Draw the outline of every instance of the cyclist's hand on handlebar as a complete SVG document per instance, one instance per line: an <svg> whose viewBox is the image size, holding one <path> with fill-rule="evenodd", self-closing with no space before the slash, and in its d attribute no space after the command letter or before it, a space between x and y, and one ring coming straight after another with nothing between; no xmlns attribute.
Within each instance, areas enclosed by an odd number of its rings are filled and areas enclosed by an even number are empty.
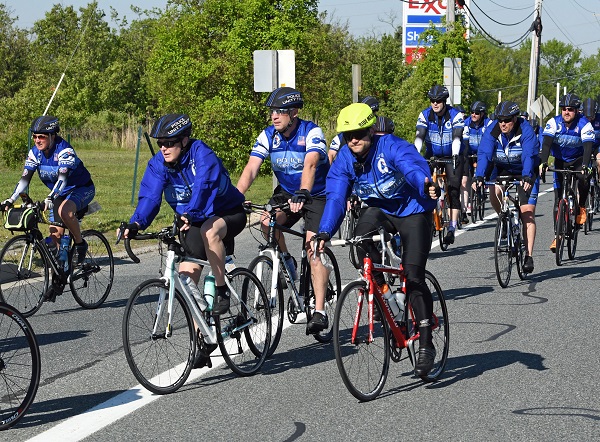
<svg viewBox="0 0 600 442"><path fill-rule="evenodd" d="M49 196L45 198L44 202L44 206L43 210L47 211L52 210L54 206L53 201L53 199Z"/></svg>
<svg viewBox="0 0 600 442"><path fill-rule="evenodd" d="M0 207L1 211L8 211L13 205L13 201L9 198L0 203Z"/></svg>
<svg viewBox="0 0 600 442"><path fill-rule="evenodd" d="M324 249L325 243L331 239L331 237L328 233L324 232L320 232L319 234L315 235L311 239L311 244L312 258L314 259L317 255L317 253L322 253Z"/></svg>
<svg viewBox="0 0 600 442"><path fill-rule="evenodd" d="M139 231L139 225L136 223L131 223L121 222L120 227L118 228L116 233L117 239L116 243L118 244L122 238L132 238L136 236Z"/></svg>
<svg viewBox="0 0 600 442"><path fill-rule="evenodd" d="M587 176L591 174L592 171L591 168L587 166L583 166L582 169L582 174L587 177Z"/></svg>
<svg viewBox="0 0 600 442"><path fill-rule="evenodd" d="M293 212L299 212L304 204L310 202L312 198L309 190L305 189L300 189L294 192L293 197L289 200L290 206L290 210Z"/></svg>
<svg viewBox="0 0 600 442"><path fill-rule="evenodd" d="M524 176L521 181L521 185L524 191L526 192L530 190L535 182L535 178L528 176Z"/></svg>
<svg viewBox="0 0 600 442"><path fill-rule="evenodd" d="M251 204L252 204L250 200L245 200L242 205L244 209L244 211L248 214L252 213L252 208Z"/></svg>
<svg viewBox="0 0 600 442"><path fill-rule="evenodd" d="M182 231L186 231L190 229L192 222L191 216L187 213L185 213L180 216L180 219L183 223L179 230Z"/></svg>
<svg viewBox="0 0 600 442"><path fill-rule="evenodd" d="M426 177L425 180L424 185L425 193L429 195L430 198L436 200L440 197L441 193L441 190L438 184L430 182L428 177Z"/></svg>

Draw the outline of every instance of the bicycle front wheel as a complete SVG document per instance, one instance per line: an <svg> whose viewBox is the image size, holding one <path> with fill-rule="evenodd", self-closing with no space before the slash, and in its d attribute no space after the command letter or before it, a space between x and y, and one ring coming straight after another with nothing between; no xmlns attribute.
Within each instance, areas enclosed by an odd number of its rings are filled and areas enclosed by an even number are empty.
<svg viewBox="0 0 600 442"><path fill-rule="evenodd" d="M43 297L49 286L49 267L39 245L26 235L20 235L12 238L6 243L0 254L0 301L11 305L26 317L33 315L42 307Z"/></svg>
<svg viewBox="0 0 600 442"><path fill-rule="evenodd" d="M471 187L469 194L469 200L471 203L471 221L472 223L476 223L478 218L479 208L480 201L478 197L479 196L478 191L474 189Z"/></svg>
<svg viewBox="0 0 600 442"><path fill-rule="evenodd" d="M313 335L317 341L323 343L330 342L333 336L333 325L337 302L338 297L341 292L341 280L339 267L333 252L329 249L325 247L324 252L326 256L326 260L332 267L329 273L329 277L325 297L325 301L324 305L326 314L329 322L329 327L322 331ZM310 278L309 298L311 306L315 305L315 298L312 278Z"/></svg>
<svg viewBox="0 0 600 442"><path fill-rule="evenodd" d="M556 247L555 258L557 266L561 266L563 261L564 247L567 238L568 210L566 201L562 198L559 202L559 204L556 225Z"/></svg>
<svg viewBox="0 0 600 442"><path fill-rule="evenodd" d="M510 279L512 267L512 258L513 254L509 238L510 238L510 221L508 217L505 213L501 213L498 218L495 234L494 250L494 254L496 274L499 283L502 288L506 288L508 286Z"/></svg>
<svg viewBox="0 0 600 442"><path fill-rule="evenodd" d="M479 200L479 219L483 221L484 220L485 206L486 201L485 192L483 188L477 192Z"/></svg>
<svg viewBox="0 0 600 442"><path fill-rule="evenodd" d="M99 307L105 301L109 294L113 283L114 275L114 260L111 248L108 242L102 233L94 230L87 230L82 232L82 238L88 243L88 250L82 264L77 265L77 255L73 249L71 253L72 258L71 265L72 272L70 280L70 287L74 298L81 307L88 309L94 309Z"/></svg>
<svg viewBox="0 0 600 442"><path fill-rule="evenodd" d="M0 430L8 429L18 422L27 411L34 399L39 385L41 366L40 350L34 333L25 317L8 304L0 304Z"/></svg>
<svg viewBox="0 0 600 442"><path fill-rule="evenodd" d="M570 260L574 259L576 254L578 235L580 227L577 223L575 214L579 212L579 207L576 203L573 210L569 214L568 218L567 233L568 236L567 247L568 256Z"/></svg>
<svg viewBox="0 0 600 442"><path fill-rule="evenodd" d="M588 197L586 201L586 212L587 216L586 221L584 224L584 234L586 235L592 231L593 219L594 212L595 190L595 185L590 185Z"/></svg>
<svg viewBox="0 0 600 442"><path fill-rule="evenodd" d="M169 289L161 279L153 279L143 283L134 290L127 303L123 317L122 330L123 345L127 361L135 377L147 389L156 394L168 394L176 391L185 383L192 369L197 342L194 324L189 308L179 291L175 291L170 331L168 331L168 315L167 308Z"/></svg>
<svg viewBox="0 0 600 442"><path fill-rule="evenodd" d="M450 223L450 220L448 212L449 208L449 205L447 205L447 199L440 201L440 211L442 228L439 232L439 237L440 249L445 252L448 248L448 244L444 243L444 238L446 237Z"/></svg>
<svg viewBox="0 0 600 442"><path fill-rule="evenodd" d="M373 331L372 338L369 330L368 307L368 293L365 281L354 281L347 285L338 299L334 320L333 343L337 366L345 386L353 396L362 401L368 401L377 397L383 388L388 375L390 356L390 346L389 329L385 321L373 321ZM373 308L379 312L381 318L384 318L383 308L375 297Z"/></svg>
<svg viewBox="0 0 600 442"><path fill-rule="evenodd" d="M519 233L519 237L515 239L515 245L517 253L516 260L517 271L518 275L521 280L526 280L527 274L523 269L526 253L526 246L523 234L525 227L520 221Z"/></svg>
<svg viewBox="0 0 600 442"><path fill-rule="evenodd" d="M433 302L432 327L432 341L436 351L436 355L432 370L426 375L420 378L426 382L432 382L438 379L445 367L447 361L449 345L449 324L447 308L443 292L440 285L434 276L429 271L425 271L425 281L431 293ZM412 319L408 321L409 327L409 336L414 336L418 329L417 325ZM418 345L419 341L417 338L414 342L415 355L418 353ZM414 367L414 357L410 357Z"/></svg>
<svg viewBox="0 0 600 442"><path fill-rule="evenodd" d="M232 371L241 376L248 376L257 372L263 364L269 351L272 331L270 326L272 325L269 304L270 300L267 296L264 287L254 273L244 268L237 267L231 272L227 276L231 291L229 312L214 317L216 321L218 341L222 356Z"/></svg>
<svg viewBox="0 0 600 442"><path fill-rule="evenodd" d="M270 346L267 357L270 357L274 352L279 344L283 329L284 315L284 296L282 284L286 282L281 273L278 278L278 285L276 294L273 291L274 289L272 285L273 279L273 260L268 256L264 255L260 255L253 259L249 266L249 270L255 274L264 286L269 301L271 318L271 331L272 333Z"/></svg>

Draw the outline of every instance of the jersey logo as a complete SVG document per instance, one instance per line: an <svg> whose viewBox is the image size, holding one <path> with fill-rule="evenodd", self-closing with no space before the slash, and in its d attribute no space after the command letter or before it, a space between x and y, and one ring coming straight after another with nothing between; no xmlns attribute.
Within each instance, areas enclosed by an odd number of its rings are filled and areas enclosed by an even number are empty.
<svg viewBox="0 0 600 442"><path fill-rule="evenodd" d="M452 122L450 121L446 121L448 122L445 122L444 126L448 129L451 129L452 127Z"/></svg>
<svg viewBox="0 0 600 442"><path fill-rule="evenodd" d="M296 143L300 146L306 146L306 137L304 136L298 136L298 143Z"/></svg>
<svg viewBox="0 0 600 442"><path fill-rule="evenodd" d="M281 140L279 136L280 135L276 135L273 139L273 149L277 149L281 147Z"/></svg>
<svg viewBox="0 0 600 442"><path fill-rule="evenodd" d="M389 170L388 166L387 166L384 158L379 158L377 164L378 170L383 174L385 174L389 172Z"/></svg>

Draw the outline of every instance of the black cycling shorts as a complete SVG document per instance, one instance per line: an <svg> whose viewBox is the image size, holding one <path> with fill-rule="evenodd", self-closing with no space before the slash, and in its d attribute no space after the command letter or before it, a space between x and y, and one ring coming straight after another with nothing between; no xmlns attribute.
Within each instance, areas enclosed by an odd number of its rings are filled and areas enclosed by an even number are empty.
<svg viewBox="0 0 600 442"><path fill-rule="evenodd" d="M296 224L301 218L304 218L306 231L318 233L320 221L324 210L326 199L325 197L316 197L312 196L312 201L304 204L301 212L294 213L289 210L285 211L287 218L283 225L286 227L290 228ZM274 191L273 195L269 201L270 204L283 204L292 198L293 194L287 192L280 187L282 186L277 186Z"/></svg>

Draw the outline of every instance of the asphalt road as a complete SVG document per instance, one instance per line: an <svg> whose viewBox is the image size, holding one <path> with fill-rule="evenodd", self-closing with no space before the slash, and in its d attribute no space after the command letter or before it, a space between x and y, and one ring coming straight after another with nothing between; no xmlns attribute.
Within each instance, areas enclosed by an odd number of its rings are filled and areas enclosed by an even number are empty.
<svg viewBox="0 0 600 442"><path fill-rule="evenodd" d="M557 268L548 247L552 239L551 192L541 195L537 212L538 234L534 252L535 272L525 281L520 281L515 270L508 289L500 289L494 271L493 251L494 219L463 229L447 252L433 248L428 266L440 282L447 298L450 322L450 351L446 370L437 383L425 384L413 376L408 360L392 365L385 388L377 400L361 404L345 389L338 372L331 344L320 344L304 333L304 324L290 326L285 331L277 351L258 374L249 378L236 377L225 365L194 371L191 380L175 394L155 397L139 387L126 362L121 341L121 320L126 300L136 285L158 274L158 258L155 252L142 255L142 264L134 264L126 259L118 259L114 287L106 303L97 310L82 310L67 292L53 304L47 303L30 321L38 336L42 355L42 380L35 402L17 427L0 434L1 441L50 440L124 441L141 440L257 440L272 441L313 440L341 441L354 440L541 440L597 440L600 426L599 374L600 358L597 344L600 340L598 293L600 221L589 236L580 235L576 259ZM257 243L246 230L236 242L236 264L245 266L257 252ZM357 272L350 267L346 249L336 249L344 284L356 278Z"/></svg>

